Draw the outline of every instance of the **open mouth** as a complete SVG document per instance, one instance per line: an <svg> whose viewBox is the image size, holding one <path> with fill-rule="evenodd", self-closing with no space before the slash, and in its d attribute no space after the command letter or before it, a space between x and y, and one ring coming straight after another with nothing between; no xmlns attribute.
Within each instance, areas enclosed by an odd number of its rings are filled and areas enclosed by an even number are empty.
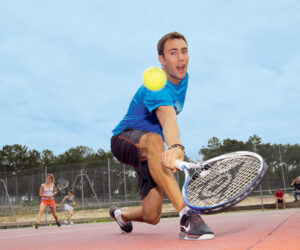
<svg viewBox="0 0 300 250"><path fill-rule="evenodd" d="M179 65L178 67L177 65L177 70L181 73L183 73L185 70L185 65Z"/></svg>

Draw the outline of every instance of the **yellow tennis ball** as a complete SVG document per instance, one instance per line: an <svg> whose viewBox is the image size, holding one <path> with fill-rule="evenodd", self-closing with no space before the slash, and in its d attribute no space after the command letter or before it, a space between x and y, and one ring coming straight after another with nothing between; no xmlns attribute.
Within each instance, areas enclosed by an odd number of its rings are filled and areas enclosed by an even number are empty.
<svg viewBox="0 0 300 250"><path fill-rule="evenodd" d="M165 85L167 80L167 76L165 72L160 68L156 67L150 67L145 70L143 74L143 80L144 86L148 89L152 91L158 91L162 89Z"/></svg>

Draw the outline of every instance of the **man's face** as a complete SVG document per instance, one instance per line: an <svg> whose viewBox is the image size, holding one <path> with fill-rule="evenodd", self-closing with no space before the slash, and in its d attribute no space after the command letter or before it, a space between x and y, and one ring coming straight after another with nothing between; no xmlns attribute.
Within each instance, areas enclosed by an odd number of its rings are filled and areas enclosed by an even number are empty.
<svg viewBox="0 0 300 250"><path fill-rule="evenodd" d="M188 50L186 42L182 39L174 39L172 40L167 40L164 46L164 56L160 55L159 57L159 61L160 61L167 75L168 80L174 84L179 84L182 79L186 76L187 68L189 59Z"/></svg>

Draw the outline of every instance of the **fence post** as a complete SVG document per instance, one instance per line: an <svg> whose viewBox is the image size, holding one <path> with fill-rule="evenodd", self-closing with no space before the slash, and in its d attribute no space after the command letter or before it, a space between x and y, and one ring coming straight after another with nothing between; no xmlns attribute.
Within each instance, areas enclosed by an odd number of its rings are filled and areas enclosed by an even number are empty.
<svg viewBox="0 0 300 250"><path fill-rule="evenodd" d="M6 195L6 207L5 205L6 209L6 215L8 215L8 201L9 203L8 198ZM7 178L5 178L5 183L7 188Z"/></svg>
<svg viewBox="0 0 300 250"><path fill-rule="evenodd" d="M287 194L286 185L285 181L285 177L282 164L282 159L280 147L279 145L279 165L281 168L282 175L284 188L285 194Z"/></svg>
<svg viewBox="0 0 300 250"><path fill-rule="evenodd" d="M264 211L264 209L263 196L261 187L261 183L259 186L260 196L262 208L262 211Z"/></svg>
<svg viewBox="0 0 300 250"><path fill-rule="evenodd" d="M262 191L261 184L259 184L260 197L261 201L262 211L264 211L264 209L263 196ZM255 139L254 144L254 152L257 153L257 149L256 145L257 141Z"/></svg>
<svg viewBox="0 0 300 250"><path fill-rule="evenodd" d="M84 209L84 194L83 179L83 169L80 170L81 180L81 184L82 198L82 209Z"/></svg>
<svg viewBox="0 0 300 250"><path fill-rule="evenodd" d="M107 160L108 168L108 182L109 196L109 200L110 208L112 204L111 203L111 186L110 171L110 159Z"/></svg>

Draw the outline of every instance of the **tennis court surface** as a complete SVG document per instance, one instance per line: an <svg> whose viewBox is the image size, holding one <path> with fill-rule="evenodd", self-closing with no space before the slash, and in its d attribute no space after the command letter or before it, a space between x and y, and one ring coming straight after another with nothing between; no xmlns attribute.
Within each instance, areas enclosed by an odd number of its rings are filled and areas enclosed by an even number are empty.
<svg viewBox="0 0 300 250"><path fill-rule="evenodd" d="M215 233L215 238L211 240L199 241L192 241L182 240L178 238L179 226L179 217L162 219L160 223L154 226L141 223L134 223L134 228L132 233L128 234L122 234L118 226L115 222L111 222L87 224L80 224L68 226L63 225L59 228L55 226L41 227L37 230L33 228L11 229L1 230L0 237L0 249L128 249L132 250L137 249L300 249L300 209L290 209L288 210L278 210L261 212L225 213L207 216L203 216L208 225L212 228Z"/></svg>

